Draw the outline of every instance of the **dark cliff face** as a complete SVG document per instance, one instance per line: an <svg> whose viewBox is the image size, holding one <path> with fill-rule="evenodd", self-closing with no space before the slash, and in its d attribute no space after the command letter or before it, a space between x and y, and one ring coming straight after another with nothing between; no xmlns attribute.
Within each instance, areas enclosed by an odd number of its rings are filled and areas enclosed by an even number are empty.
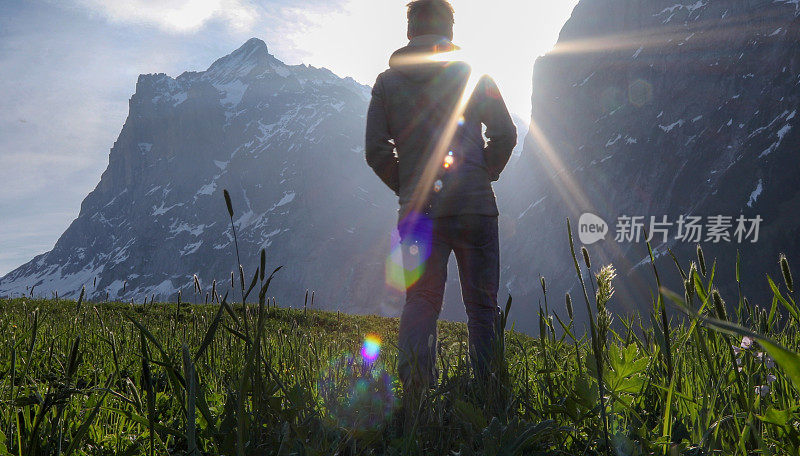
<svg viewBox="0 0 800 456"><path fill-rule="evenodd" d="M785 250L796 270L800 262L800 194L798 110L800 103L800 24L796 2L703 0L663 1L582 0L564 27L555 50L535 62L531 129L518 165L504 176L498 192L505 208L508 235L504 240L504 278L513 294L530 303L542 297L537 275L545 275L551 286L550 306L563 314L563 293L571 289L573 297L580 296L569 251L565 218L570 217L577 240L579 216L589 211L610 224L607 238L589 246L595 268L612 262L618 270L616 313L648 308L655 282L644 242L615 242L619 216L643 216L644 227L650 230L650 216L676 223L681 215L703 217L702 243L711 269L712 258L718 258L718 281L729 301L736 302L734 267L737 248L742 257L743 290L763 306L768 305L764 272L778 277L777 255ZM695 243L677 239L678 225L670 226L666 243L659 233L652 242L661 274L672 288L681 290L668 248L685 264L694 258ZM731 216L730 242L707 241L709 216ZM736 240L737 218L762 218L758 242ZM533 307L516 315L523 327L535 327Z"/></svg>
<svg viewBox="0 0 800 456"><path fill-rule="evenodd" d="M203 72L185 73L174 79L162 74L140 76L130 104L129 116L110 153L109 165L96 189L84 199L79 216L50 251L0 279L0 294L23 293L33 284L39 296L56 290L63 296L76 297L85 284L88 297L141 301L147 296L174 300L177 289L182 289L184 301L192 301L193 274L197 274L206 292L215 278L222 292L230 290L230 274L236 267L233 238L221 190L230 190L235 211L234 217L245 273L254 274L261 247L266 249L268 267L286 266L271 291L285 305L301 305L306 288L317 289L316 304L346 310L395 311L401 295L384 288L384 266L392 225L396 218L396 201L365 165L363 155L363 127L370 89L315 67L287 66L270 55L264 42L253 39Z"/></svg>

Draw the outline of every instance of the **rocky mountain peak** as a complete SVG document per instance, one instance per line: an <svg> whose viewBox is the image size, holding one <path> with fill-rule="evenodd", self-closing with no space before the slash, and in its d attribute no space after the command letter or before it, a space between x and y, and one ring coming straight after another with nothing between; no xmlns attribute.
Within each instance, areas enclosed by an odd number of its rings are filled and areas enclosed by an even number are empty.
<svg viewBox="0 0 800 456"><path fill-rule="evenodd" d="M229 54L217 60L208 68L204 74L204 78L214 83L228 83L236 79L244 78L253 73L262 73L283 64L268 53L267 45L263 40L256 38L251 38L236 50Z"/></svg>
<svg viewBox="0 0 800 456"><path fill-rule="evenodd" d="M23 294L33 286L40 297L57 291L61 297L76 297L84 285L89 299L139 300L148 295L172 300L179 289L189 292L195 273L205 288L216 278L219 287L237 268L233 253L233 234L222 197L222 188L230 190L236 212L234 218L243 264L249 275L261 249L266 249L270 265L294 265L292 275L275 287L275 295L291 300L310 287L318 289L317 297L354 304L353 295L371 287L356 284L381 281L381 267L355 271L345 264L353 258L366 259L369 248L388 238L394 216L391 196L363 161L363 121L370 88L326 70L305 65L287 65L270 55L263 40L252 39L202 72L186 72L175 78L162 73L140 76L130 103L130 113L110 153L109 164L97 186L82 203L80 214L51 250L0 279L0 295Z"/></svg>
<svg viewBox="0 0 800 456"><path fill-rule="evenodd" d="M268 49L266 43L262 39L255 37L249 39L232 54L240 53L249 53L253 52L262 51L268 54Z"/></svg>

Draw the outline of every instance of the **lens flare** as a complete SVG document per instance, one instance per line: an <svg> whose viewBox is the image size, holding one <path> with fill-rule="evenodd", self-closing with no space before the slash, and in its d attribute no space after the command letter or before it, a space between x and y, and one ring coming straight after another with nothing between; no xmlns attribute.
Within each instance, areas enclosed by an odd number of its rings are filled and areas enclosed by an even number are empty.
<svg viewBox="0 0 800 456"><path fill-rule="evenodd" d="M404 269L403 262L402 248L398 245L390 254L386 261L385 268L386 284L397 291L405 291L411 286L415 284L419 279L424 271L424 264L419 265L416 269Z"/></svg>
<svg viewBox="0 0 800 456"><path fill-rule="evenodd" d="M365 363L374 363L377 359L380 353L381 343L381 338L376 334L368 334L365 338L361 351L362 357Z"/></svg>
<svg viewBox="0 0 800 456"><path fill-rule="evenodd" d="M425 61L434 62L447 62L464 70L467 76L460 99L447 119L435 144L429 159L422 171L419 181L411 197L411 206L413 210L420 211L427 202L443 161L459 127L459 122L464 115L466 108L484 73L475 70L467 63L466 54L460 50L428 54L416 57L417 62ZM452 165L445 162L443 167L448 168ZM494 96L499 94L488 94Z"/></svg>
<svg viewBox="0 0 800 456"><path fill-rule="evenodd" d="M317 385L322 407L326 409L330 418L338 425L359 432L374 432L385 427L393 418L393 414L399 404L394 392L398 389L398 380L388 373L380 361L371 362L360 362L354 354L344 353L331 360L326 368L322 367Z"/></svg>
<svg viewBox="0 0 800 456"><path fill-rule="evenodd" d="M631 104L637 107L641 107L651 102L653 97L653 86L648 82L638 78L629 85L628 95L629 101Z"/></svg>
<svg viewBox="0 0 800 456"><path fill-rule="evenodd" d="M452 151L446 156L445 156L443 165L445 169L447 169L451 167L454 163L454 159Z"/></svg>
<svg viewBox="0 0 800 456"><path fill-rule="evenodd" d="M392 233L390 254L387 258L385 272L387 285L399 291L405 291L417 282L425 270L425 266L431 252L432 220L423 214L412 212L398 223L398 230Z"/></svg>

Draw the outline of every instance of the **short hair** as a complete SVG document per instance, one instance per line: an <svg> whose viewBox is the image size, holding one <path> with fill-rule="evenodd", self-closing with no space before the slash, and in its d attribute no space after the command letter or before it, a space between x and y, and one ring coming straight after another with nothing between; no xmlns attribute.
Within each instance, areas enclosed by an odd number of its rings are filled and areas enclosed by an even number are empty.
<svg viewBox="0 0 800 456"><path fill-rule="evenodd" d="M446 0L416 0L407 4L408 32L409 37L413 37L421 35L430 34L442 35L450 39L453 39L454 10L451 4Z"/></svg>

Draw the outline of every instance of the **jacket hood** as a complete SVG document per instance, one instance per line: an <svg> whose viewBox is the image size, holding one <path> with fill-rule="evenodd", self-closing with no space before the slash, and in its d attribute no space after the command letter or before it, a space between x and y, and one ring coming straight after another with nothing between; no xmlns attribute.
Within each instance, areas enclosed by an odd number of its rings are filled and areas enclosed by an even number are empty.
<svg viewBox="0 0 800 456"><path fill-rule="evenodd" d="M446 69L455 65L467 67L466 62L445 60L439 61L432 57L445 53L459 50L460 48L445 37L436 35L422 35L414 38L405 46L395 51L389 59L389 67L400 72L413 80L422 82L436 77Z"/></svg>

